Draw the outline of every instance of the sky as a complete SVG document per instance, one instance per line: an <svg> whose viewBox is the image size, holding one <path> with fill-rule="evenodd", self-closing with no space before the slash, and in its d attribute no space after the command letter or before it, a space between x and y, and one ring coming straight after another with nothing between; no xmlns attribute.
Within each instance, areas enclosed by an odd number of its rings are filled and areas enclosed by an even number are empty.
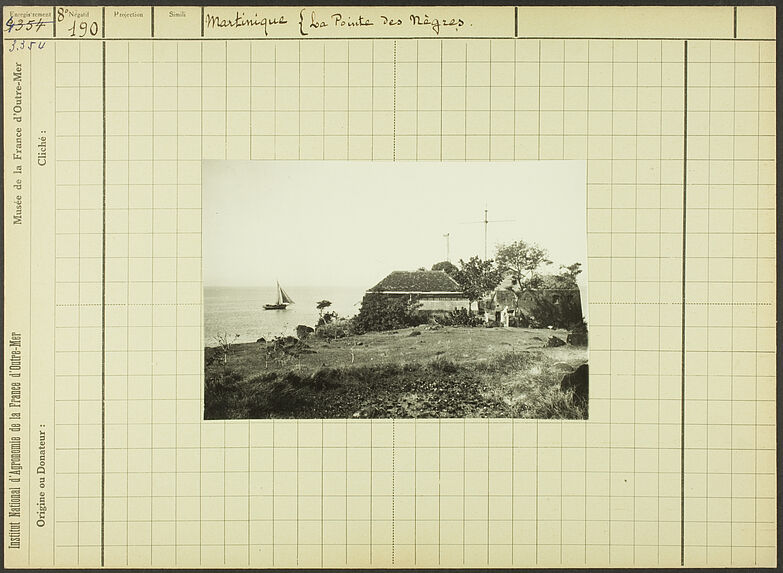
<svg viewBox="0 0 783 573"><path fill-rule="evenodd" d="M522 239L546 247L554 264L542 271L555 272L561 264L583 263L579 283L585 297L587 280L586 233L586 162L582 161L468 162L217 161L203 161L202 186L202 222L203 274L205 286L271 286L278 279L282 285L371 287L393 270L414 270L446 259L446 232L449 236L449 259L454 262L484 253L484 208L488 209L488 256L493 258L496 244Z"/></svg>

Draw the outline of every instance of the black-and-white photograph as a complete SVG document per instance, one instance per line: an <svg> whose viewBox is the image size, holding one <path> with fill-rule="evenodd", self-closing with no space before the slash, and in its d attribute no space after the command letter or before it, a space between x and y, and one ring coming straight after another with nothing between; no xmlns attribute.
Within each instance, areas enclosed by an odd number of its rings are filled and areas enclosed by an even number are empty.
<svg viewBox="0 0 783 573"><path fill-rule="evenodd" d="M588 417L588 346L585 161L475 162L342 162L204 161L202 179L202 226L204 337L204 419L234 419L499 418L584 419Z"/></svg>

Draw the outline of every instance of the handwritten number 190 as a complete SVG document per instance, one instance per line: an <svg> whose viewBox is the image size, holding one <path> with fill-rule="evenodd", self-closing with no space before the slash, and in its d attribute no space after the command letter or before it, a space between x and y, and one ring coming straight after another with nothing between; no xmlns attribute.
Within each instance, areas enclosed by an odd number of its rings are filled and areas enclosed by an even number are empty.
<svg viewBox="0 0 783 573"><path fill-rule="evenodd" d="M92 36L96 36L99 28L97 21L91 21L88 25L88 21L78 21L75 19L71 27L67 28L71 37L84 37L88 35ZM57 22L61 22L65 19L66 13L72 15L71 11L60 6L57 10Z"/></svg>
<svg viewBox="0 0 783 573"><path fill-rule="evenodd" d="M78 27L75 20L73 24L68 30L71 37L85 37L89 33L90 36L96 36L98 32L98 24L96 21L92 21L89 25L86 21L79 22Z"/></svg>

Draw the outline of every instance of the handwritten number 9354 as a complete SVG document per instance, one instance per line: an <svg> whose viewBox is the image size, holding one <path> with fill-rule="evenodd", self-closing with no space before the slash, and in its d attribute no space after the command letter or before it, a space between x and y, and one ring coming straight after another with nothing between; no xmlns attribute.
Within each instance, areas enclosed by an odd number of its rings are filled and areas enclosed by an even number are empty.
<svg viewBox="0 0 783 573"><path fill-rule="evenodd" d="M5 32L10 33L16 30L21 31L30 31L35 30L37 33L45 24L53 24L53 21L45 21L40 18L36 20L32 19L27 20L23 19L14 20L11 16L5 21Z"/></svg>

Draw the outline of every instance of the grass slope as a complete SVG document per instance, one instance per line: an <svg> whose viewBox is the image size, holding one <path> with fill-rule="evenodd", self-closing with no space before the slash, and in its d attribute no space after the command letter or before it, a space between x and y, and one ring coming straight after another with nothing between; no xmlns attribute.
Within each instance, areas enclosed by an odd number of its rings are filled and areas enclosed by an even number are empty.
<svg viewBox="0 0 783 573"><path fill-rule="evenodd" d="M587 361L587 348L567 346L547 348L544 342L553 334L565 340L567 332L530 329L471 328L449 327L434 329L424 327L384 333L371 333L327 342L318 338L284 349L263 343L233 345L225 363L222 349L205 348L205 418L210 419L243 418L337 418L489 417L586 418L585 408L558 388L562 375Z"/></svg>

